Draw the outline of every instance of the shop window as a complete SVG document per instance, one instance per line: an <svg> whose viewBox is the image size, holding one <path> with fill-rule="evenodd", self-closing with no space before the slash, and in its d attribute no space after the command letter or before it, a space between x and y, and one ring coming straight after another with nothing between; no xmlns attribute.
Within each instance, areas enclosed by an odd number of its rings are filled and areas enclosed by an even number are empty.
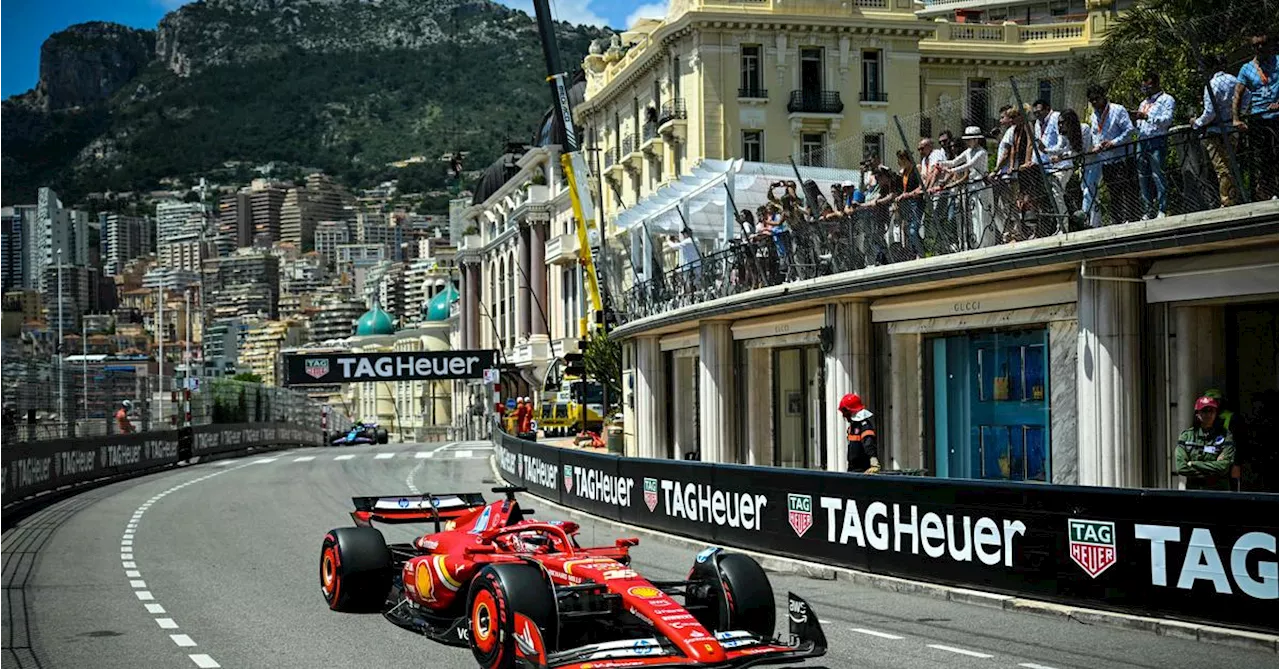
<svg viewBox="0 0 1280 669"><path fill-rule="evenodd" d="M1047 329L960 335L933 339L930 358L933 397L931 413L936 473L943 477L1046 482L1050 481L1049 384Z"/></svg>

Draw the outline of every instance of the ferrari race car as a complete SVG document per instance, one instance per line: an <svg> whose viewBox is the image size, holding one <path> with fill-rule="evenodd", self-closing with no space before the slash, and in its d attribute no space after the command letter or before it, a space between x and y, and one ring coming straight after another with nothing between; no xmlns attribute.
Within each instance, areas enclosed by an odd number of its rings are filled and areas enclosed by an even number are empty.
<svg viewBox="0 0 1280 669"><path fill-rule="evenodd" d="M355 422L347 433L332 440L331 444L335 446L365 444L386 444L390 440L387 430L379 427L375 422Z"/></svg>
<svg viewBox="0 0 1280 669"><path fill-rule="evenodd" d="M395 497L353 497L355 526L332 529L323 539L319 564L321 592L332 610L379 612L393 623L447 645L470 648L481 669L665 667L733 668L789 663L826 654L827 643L817 616L803 599L790 592L788 606L789 636L776 639L773 588L761 567L752 558L710 547L698 554L685 581L648 580L630 568L630 549L639 539L619 539L611 546L584 548L577 541L578 524L568 521L543 522L531 519L532 510L521 507L513 494L525 488L497 487L504 498L487 504L480 493L427 494ZM431 523L434 529L410 543L388 544L373 524L414 523Z"/></svg>

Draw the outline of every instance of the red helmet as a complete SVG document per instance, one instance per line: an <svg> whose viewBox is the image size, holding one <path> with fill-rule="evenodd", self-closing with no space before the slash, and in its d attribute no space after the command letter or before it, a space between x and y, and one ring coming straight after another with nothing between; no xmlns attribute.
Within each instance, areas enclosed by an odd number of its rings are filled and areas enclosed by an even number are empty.
<svg viewBox="0 0 1280 669"><path fill-rule="evenodd" d="M842 413L855 414L863 410L864 406L860 396L855 393L850 393L843 396L840 401L838 407Z"/></svg>
<svg viewBox="0 0 1280 669"><path fill-rule="evenodd" d="M1211 397L1203 396L1196 401L1195 407L1195 411L1198 412L1208 407L1210 407L1216 410L1219 408L1217 400Z"/></svg>

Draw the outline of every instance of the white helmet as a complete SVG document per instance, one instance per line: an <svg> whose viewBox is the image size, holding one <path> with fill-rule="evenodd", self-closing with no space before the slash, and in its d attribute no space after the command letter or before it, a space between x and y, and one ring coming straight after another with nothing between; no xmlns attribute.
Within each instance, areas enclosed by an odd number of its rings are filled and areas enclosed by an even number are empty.
<svg viewBox="0 0 1280 669"><path fill-rule="evenodd" d="M127 410L131 410L133 405L131 400L126 399L122 401L122 406Z"/></svg>

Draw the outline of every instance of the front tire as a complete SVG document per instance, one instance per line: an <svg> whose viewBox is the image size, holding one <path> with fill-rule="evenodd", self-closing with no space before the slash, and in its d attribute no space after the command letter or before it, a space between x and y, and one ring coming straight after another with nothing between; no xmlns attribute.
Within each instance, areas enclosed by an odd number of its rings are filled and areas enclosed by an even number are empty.
<svg viewBox="0 0 1280 669"><path fill-rule="evenodd" d="M554 650L558 631L558 624L554 591L538 567L526 564L495 564L483 568L473 579L467 601L467 611L470 623L469 637L473 654L481 669L512 669L517 666L515 617L517 613L526 617L537 627L547 651Z"/></svg>
<svg viewBox="0 0 1280 669"><path fill-rule="evenodd" d="M322 595L332 610L346 612L365 612L378 610L384 603L392 582L392 565L391 556L381 532L372 527L348 527L335 529L327 533L322 543L319 572Z"/></svg>
<svg viewBox="0 0 1280 669"><path fill-rule="evenodd" d="M686 595L686 604L706 606L694 614L703 625L714 632L746 630L765 638L773 638L776 624L776 612L772 587L765 572L755 560L746 555L729 553L715 555L705 563L695 564L690 580L701 580L703 595Z"/></svg>

